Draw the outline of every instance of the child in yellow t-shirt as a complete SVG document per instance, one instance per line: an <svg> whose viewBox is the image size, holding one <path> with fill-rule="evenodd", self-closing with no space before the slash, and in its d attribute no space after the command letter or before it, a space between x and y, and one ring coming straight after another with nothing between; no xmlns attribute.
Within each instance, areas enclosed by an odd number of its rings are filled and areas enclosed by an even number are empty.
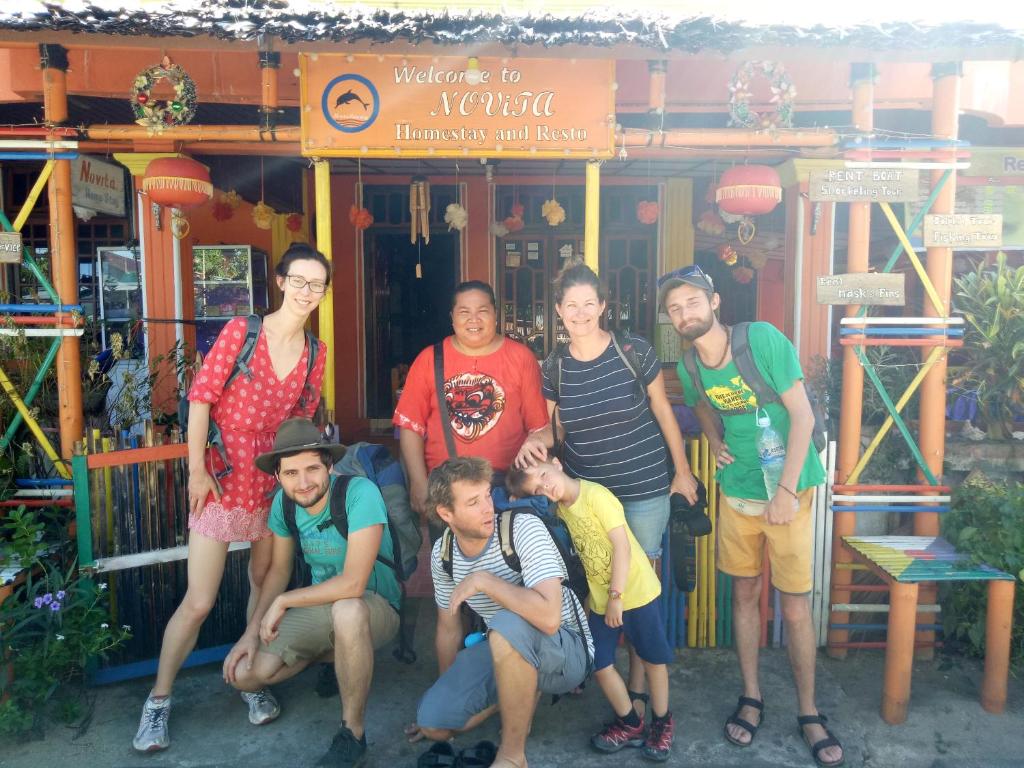
<svg viewBox="0 0 1024 768"><path fill-rule="evenodd" d="M611 492L599 484L566 476L557 459L524 469L511 468L505 481L511 496L542 495L558 503L558 516L566 523L585 570L590 591L588 620L595 646L595 676L617 717L590 740L595 749L610 753L626 747L642 747L643 757L660 762L669 758L673 741L674 723L669 707L668 663L674 660L674 654L666 639L665 622L660 603L661 586L654 569L626 523L622 505ZM649 729L645 729L643 718L632 705L625 683L614 667L615 648L623 631L643 662L648 683L653 717Z"/></svg>

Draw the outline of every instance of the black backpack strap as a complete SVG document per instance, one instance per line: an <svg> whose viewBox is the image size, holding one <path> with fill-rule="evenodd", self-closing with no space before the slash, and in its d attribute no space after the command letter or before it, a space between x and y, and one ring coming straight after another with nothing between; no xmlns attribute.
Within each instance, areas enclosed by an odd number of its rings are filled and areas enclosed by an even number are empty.
<svg viewBox="0 0 1024 768"><path fill-rule="evenodd" d="M308 329L305 333L306 340L309 350L307 357L307 364L306 373L302 390L298 402L299 407L306 407L309 402L309 393L310 387L309 380L319 354L319 350L320 342Z"/></svg>
<svg viewBox="0 0 1024 768"><path fill-rule="evenodd" d="M442 531L440 552L442 569L450 578L453 578L453 556L454 536L449 526Z"/></svg>
<svg viewBox="0 0 1024 768"><path fill-rule="evenodd" d="M555 396L556 404L560 399L560 385L562 360L567 353L566 346L563 342L557 343L549 354L541 364L542 375L548 379Z"/></svg>
<svg viewBox="0 0 1024 768"><path fill-rule="evenodd" d="M457 458L456 447L450 421L450 414L444 394L444 344L443 340L434 344L434 381L441 425L449 458Z"/></svg>
<svg viewBox="0 0 1024 768"><path fill-rule="evenodd" d="M742 322L732 326L731 334L731 352L733 360L741 377L747 385L755 394L759 407L774 402L780 402L780 397L770 386L759 369L754 359L748 338L749 322Z"/></svg>
<svg viewBox="0 0 1024 768"><path fill-rule="evenodd" d="M643 379L639 361L637 357L635 348L631 340L628 339L620 340L617 333L613 331L610 333L613 346L617 354L635 378L643 385Z"/></svg>
<svg viewBox="0 0 1024 768"><path fill-rule="evenodd" d="M253 375L249 364L254 355L261 327L261 319L259 315L251 314L246 317L246 334L237 356L232 370L224 386L225 391L240 373L245 376L247 380L251 380Z"/></svg>
<svg viewBox="0 0 1024 768"><path fill-rule="evenodd" d="M498 541L502 556L507 566L517 573L522 573L522 565L513 541L513 527L514 519L517 513L513 510L506 510L499 513L497 529Z"/></svg>
<svg viewBox="0 0 1024 768"><path fill-rule="evenodd" d="M709 398L705 389L698 370L696 360L696 348L693 346L684 351L681 359L685 369L689 375L693 387L698 395L699 399L704 402L707 406L715 410L714 406Z"/></svg>
<svg viewBox="0 0 1024 768"><path fill-rule="evenodd" d="M331 521L340 535L347 541L349 532L347 509L347 492L354 475L338 475L335 479L331 493L330 508ZM400 576L398 565L382 555L379 550L375 559L392 570L401 585L402 580ZM391 537L394 550L394 537L391 533L389 522L384 522L384 534Z"/></svg>
<svg viewBox="0 0 1024 768"><path fill-rule="evenodd" d="M295 551L299 558L304 560L304 556L296 518L296 505L294 501L280 490L282 498L282 511L285 524L294 543Z"/></svg>

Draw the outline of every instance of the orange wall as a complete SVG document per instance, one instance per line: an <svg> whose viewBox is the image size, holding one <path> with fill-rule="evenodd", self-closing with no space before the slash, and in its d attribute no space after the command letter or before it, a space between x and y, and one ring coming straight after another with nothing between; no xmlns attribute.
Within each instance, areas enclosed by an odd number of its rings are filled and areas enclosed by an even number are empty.
<svg viewBox="0 0 1024 768"><path fill-rule="evenodd" d="M169 48L70 49L69 53L68 94L125 98L125 123L132 122L126 96L130 77L158 63L164 54L184 66L196 84L200 100L257 105L260 101L260 73L256 51L203 51ZM965 61L961 91L961 110L991 119L995 125L1024 125L1024 102L1017 96L1024 88L1024 61ZM666 79L666 104L668 111L721 112L727 103L727 87L741 60L692 55L671 59ZM843 52L830 59L819 56L807 58L795 53L792 58L779 57L797 88L796 110L805 111L849 109L850 62ZM932 86L929 63L879 62L875 94L876 109L900 108L931 109ZM41 97L42 87L37 50L19 47L0 51L0 101ZM648 67L645 60L618 60L616 70L616 109L623 112L646 112L648 108ZM299 100L296 53L282 53L279 72L279 104L295 107ZM755 95L767 92L766 83L754 83Z"/></svg>
<svg viewBox="0 0 1024 768"><path fill-rule="evenodd" d="M124 99L125 107L124 123L132 123L132 117L127 98L134 76L159 63L164 55L182 66L195 82L199 101L260 104L261 78L257 52L200 51L168 47L158 48L69 49L68 93ZM9 89L25 96L41 99L42 85L38 52L33 48L9 48L10 59L8 68L0 67L0 96ZM298 79L292 72L297 66L297 54L282 54L279 77L279 102L283 105L297 105L299 97Z"/></svg>

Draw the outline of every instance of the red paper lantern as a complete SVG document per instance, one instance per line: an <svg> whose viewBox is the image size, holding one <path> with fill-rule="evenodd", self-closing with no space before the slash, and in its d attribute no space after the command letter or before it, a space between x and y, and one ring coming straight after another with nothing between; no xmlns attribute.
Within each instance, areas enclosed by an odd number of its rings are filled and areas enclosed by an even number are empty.
<svg viewBox="0 0 1024 768"><path fill-rule="evenodd" d="M153 202L163 206L182 209L189 208L205 203L212 197L213 189L208 169L200 163L189 158L179 157L156 158L148 165L142 184L143 190Z"/></svg>
<svg viewBox="0 0 1024 768"><path fill-rule="evenodd" d="M759 165L745 165L734 167L724 172L721 177L714 198L722 211L735 215L754 216L768 214L782 201L782 189L779 175L773 167Z"/></svg>

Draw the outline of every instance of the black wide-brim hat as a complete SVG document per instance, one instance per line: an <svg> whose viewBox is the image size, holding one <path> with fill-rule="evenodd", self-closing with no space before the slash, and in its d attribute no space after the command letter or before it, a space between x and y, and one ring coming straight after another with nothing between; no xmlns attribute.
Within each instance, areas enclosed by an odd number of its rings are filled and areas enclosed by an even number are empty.
<svg viewBox="0 0 1024 768"><path fill-rule="evenodd" d="M294 454L306 451L327 451L332 457L332 464L338 461L345 453L347 449L343 444L326 442L320 430L307 418L292 418L283 422L277 432L272 450L256 457L255 464L258 469L270 475L275 474L277 461L281 456Z"/></svg>

